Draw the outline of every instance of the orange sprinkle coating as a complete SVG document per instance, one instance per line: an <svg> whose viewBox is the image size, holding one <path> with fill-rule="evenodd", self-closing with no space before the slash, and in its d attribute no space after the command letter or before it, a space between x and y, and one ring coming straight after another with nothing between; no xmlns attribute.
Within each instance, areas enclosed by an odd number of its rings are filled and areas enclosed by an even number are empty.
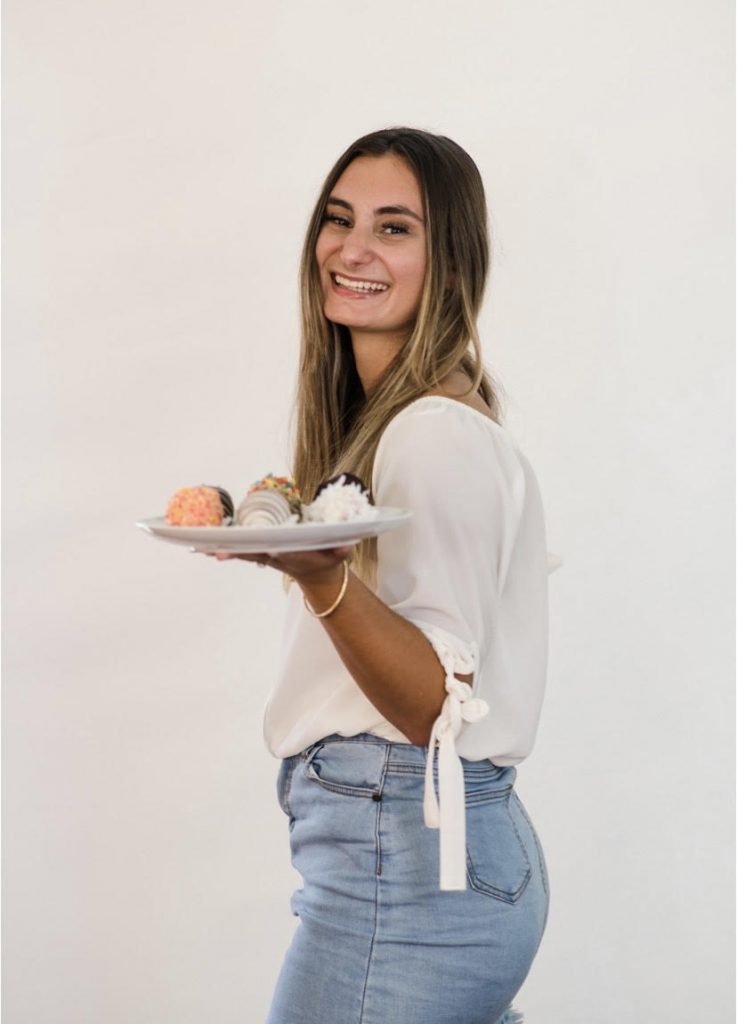
<svg viewBox="0 0 737 1024"><path fill-rule="evenodd" d="M205 486L179 488L171 498L166 509L165 518L169 525L178 526L219 526L223 524L223 506L219 493L214 488Z"/></svg>

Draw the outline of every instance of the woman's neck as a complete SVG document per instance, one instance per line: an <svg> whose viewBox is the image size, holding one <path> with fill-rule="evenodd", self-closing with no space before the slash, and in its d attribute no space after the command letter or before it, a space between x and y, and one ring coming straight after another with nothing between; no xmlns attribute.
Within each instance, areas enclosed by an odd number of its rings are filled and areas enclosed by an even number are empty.
<svg viewBox="0 0 737 1024"><path fill-rule="evenodd" d="M356 368L365 394L369 392L380 378L402 347L403 340L387 334L358 331L351 329L351 340Z"/></svg>
<svg viewBox="0 0 737 1024"><path fill-rule="evenodd" d="M381 377L402 346L405 340L383 334L351 330L351 338L355 363L364 393L367 394ZM468 392L472 382L466 373L461 370L453 370L437 386L428 390L425 395L435 395L453 398L490 417L491 412L487 404L476 391Z"/></svg>

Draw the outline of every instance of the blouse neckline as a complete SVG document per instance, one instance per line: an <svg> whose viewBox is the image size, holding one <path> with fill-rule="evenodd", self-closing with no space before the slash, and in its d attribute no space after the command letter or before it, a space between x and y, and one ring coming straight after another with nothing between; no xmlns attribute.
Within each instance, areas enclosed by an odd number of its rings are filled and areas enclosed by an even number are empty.
<svg viewBox="0 0 737 1024"><path fill-rule="evenodd" d="M500 424L489 416L458 400L447 396L437 395L425 395L412 401L397 414L397 417L419 403L428 401L449 404L463 409L478 419L488 424L493 428L506 432L506 429Z"/></svg>

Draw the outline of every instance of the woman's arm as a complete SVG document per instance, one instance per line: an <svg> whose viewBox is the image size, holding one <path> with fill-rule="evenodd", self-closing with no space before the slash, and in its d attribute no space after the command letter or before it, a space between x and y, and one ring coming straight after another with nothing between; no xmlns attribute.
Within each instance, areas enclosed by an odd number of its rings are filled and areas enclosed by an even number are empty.
<svg viewBox="0 0 737 1024"><path fill-rule="evenodd" d="M428 745L432 727L446 696L444 671L427 638L418 627L393 611L350 572L347 589L337 609L321 621L346 667L373 705L415 745ZM318 613L328 608L338 595L343 570L338 567L323 575L298 581L311 607ZM457 677L470 683L472 675Z"/></svg>
<svg viewBox="0 0 737 1024"><path fill-rule="evenodd" d="M429 641L419 628L393 611L353 574L349 573L346 591L336 610L320 621L330 637L340 657L358 685L382 716L398 729L415 745L428 745L433 723L439 714L445 698L445 673ZM293 576L313 610L319 613L330 607L339 593L343 577L342 561L351 549L334 549L330 551L292 553L268 558L264 555L216 555L219 559L232 558L264 562ZM457 675L463 682L471 682L473 675Z"/></svg>

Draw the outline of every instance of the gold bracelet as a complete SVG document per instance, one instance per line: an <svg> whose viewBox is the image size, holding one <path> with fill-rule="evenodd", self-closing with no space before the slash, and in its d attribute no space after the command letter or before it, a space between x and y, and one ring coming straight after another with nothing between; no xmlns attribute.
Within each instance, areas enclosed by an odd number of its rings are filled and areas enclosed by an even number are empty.
<svg viewBox="0 0 737 1024"><path fill-rule="evenodd" d="M349 573L348 563L344 559L343 564L343 581L337 598L333 604L325 611L321 613L315 613L308 603L305 595L303 594L304 605L313 617L320 619L328 616L336 609L342 600L347 589Z"/></svg>

